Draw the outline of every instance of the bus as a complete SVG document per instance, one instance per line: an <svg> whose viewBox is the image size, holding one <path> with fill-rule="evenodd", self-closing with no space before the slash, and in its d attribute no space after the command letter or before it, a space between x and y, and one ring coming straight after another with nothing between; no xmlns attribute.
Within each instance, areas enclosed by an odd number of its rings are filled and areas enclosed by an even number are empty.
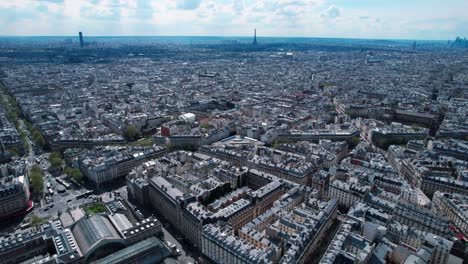
<svg viewBox="0 0 468 264"><path fill-rule="evenodd" d="M29 222L27 222L23 224L19 227L23 230L29 228L31 226Z"/></svg>
<svg viewBox="0 0 468 264"><path fill-rule="evenodd" d="M83 193L76 195L76 199L79 199L89 197L92 193L93 195L93 191L92 190L88 190L90 191L87 191Z"/></svg>

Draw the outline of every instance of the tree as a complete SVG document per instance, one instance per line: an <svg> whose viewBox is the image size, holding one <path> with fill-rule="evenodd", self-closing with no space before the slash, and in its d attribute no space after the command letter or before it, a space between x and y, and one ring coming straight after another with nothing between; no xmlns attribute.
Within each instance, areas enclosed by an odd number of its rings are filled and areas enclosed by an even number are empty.
<svg viewBox="0 0 468 264"><path fill-rule="evenodd" d="M65 167L64 172L66 174L74 180L79 183L81 183L83 180L83 176L80 170L76 168Z"/></svg>
<svg viewBox="0 0 468 264"><path fill-rule="evenodd" d="M132 125L128 125L125 130L124 133L124 137L128 140L134 140L138 138L139 134L138 130L133 126Z"/></svg>
<svg viewBox="0 0 468 264"><path fill-rule="evenodd" d="M44 147L46 144L46 142L43 136L42 135L37 138L35 138L36 143L42 147Z"/></svg>
<svg viewBox="0 0 468 264"><path fill-rule="evenodd" d="M41 136L42 136L40 132L36 130L35 129L32 133L33 138L35 139Z"/></svg>
<svg viewBox="0 0 468 264"><path fill-rule="evenodd" d="M33 214L32 216L31 214L31 222L30 222L32 226L37 226L42 224L46 222L46 219L43 218L37 215Z"/></svg>
<svg viewBox="0 0 468 264"><path fill-rule="evenodd" d="M63 160L60 158L52 158L50 161L52 167L54 168L58 168L62 167L63 163Z"/></svg>
<svg viewBox="0 0 468 264"><path fill-rule="evenodd" d="M349 148L352 149L357 146L360 142L361 141L359 137L353 137L349 140L348 145L349 143Z"/></svg>
<svg viewBox="0 0 468 264"><path fill-rule="evenodd" d="M24 123L26 127L28 130L32 130L33 126L32 127L31 123L27 122L29 121L24 120Z"/></svg>
<svg viewBox="0 0 468 264"><path fill-rule="evenodd" d="M83 182L83 176L80 170L75 168L72 171L71 176L75 181L79 183Z"/></svg>
<svg viewBox="0 0 468 264"><path fill-rule="evenodd" d="M67 166L66 166L63 171L65 174L70 176L70 175L72 168L71 168Z"/></svg>
<svg viewBox="0 0 468 264"><path fill-rule="evenodd" d="M49 161L53 161L51 160L55 158L60 158L61 160L62 156L60 152L53 152L51 153L50 153L49 157Z"/></svg>
<svg viewBox="0 0 468 264"><path fill-rule="evenodd" d="M10 147L12 148L8 148L8 153L9 151L11 155L15 156L19 156L20 152L16 147Z"/></svg>
<svg viewBox="0 0 468 264"><path fill-rule="evenodd" d="M162 124L163 123L170 121L172 119L169 117L164 117L160 119Z"/></svg>
<svg viewBox="0 0 468 264"><path fill-rule="evenodd" d="M46 142L43 136L40 132L33 128L32 133L32 137L35 139L33 140L42 147L46 145Z"/></svg>
<svg viewBox="0 0 468 264"><path fill-rule="evenodd" d="M167 152L172 152L174 148L173 148L171 144L165 144L164 147L165 148Z"/></svg>
<svg viewBox="0 0 468 264"><path fill-rule="evenodd" d="M40 132L33 126L28 122L26 121L24 121L27 129L28 129L35 142L42 147L46 146L46 141L44 137L41 132Z"/></svg>
<svg viewBox="0 0 468 264"><path fill-rule="evenodd" d="M43 193L44 187L44 181L42 173L42 169L40 172L36 170L31 170L30 176L31 180L31 187L32 185L33 192L36 198L41 197Z"/></svg>
<svg viewBox="0 0 468 264"><path fill-rule="evenodd" d="M33 166L32 164L31 171L32 172L37 172L41 174L43 174L43 170L42 169L39 165L35 164Z"/></svg>
<svg viewBox="0 0 468 264"><path fill-rule="evenodd" d="M279 149L280 145L277 141L275 141L272 146L273 149Z"/></svg>

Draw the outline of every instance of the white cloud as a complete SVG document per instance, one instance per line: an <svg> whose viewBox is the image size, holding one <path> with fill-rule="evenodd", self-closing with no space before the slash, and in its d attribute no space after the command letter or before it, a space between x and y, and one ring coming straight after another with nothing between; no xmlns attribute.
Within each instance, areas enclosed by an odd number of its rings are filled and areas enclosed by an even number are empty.
<svg viewBox="0 0 468 264"><path fill-rule="evenodd" d="M83 30L89 35L111 34L116 35L217 35L228 36L251 35L256 27L260 36L294 36L390 38L453 38L468 31L468 18L465 12L468 8L468 1L446 0L442 3L437 0L423 0L387 2L383 8L381 4L369 3L367 7L357 6L352 1L334 0L16 0L0 1L0 35L74 35L76 31Z"/></svg>
<svg viewBox="0 0 468 264"><path fill-rule="evenodd" d="M323 19L332 19L336 18L340 16L341 12L340 8L334 5L331 5L324 11L320 14L320 17Z"/></svg>

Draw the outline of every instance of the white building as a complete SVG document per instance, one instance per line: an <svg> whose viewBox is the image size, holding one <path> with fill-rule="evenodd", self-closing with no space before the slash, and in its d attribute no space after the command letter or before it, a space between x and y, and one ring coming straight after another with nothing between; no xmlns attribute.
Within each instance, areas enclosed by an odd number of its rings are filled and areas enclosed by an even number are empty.
<svg viewBox="0 0 468 264"><path fill-rule="evenodd" d="M468 236L468 196L463 195L459 194L449 193L443 193L438 191L434 193L433 199L433 203L437 211L438 211L444 215L466 236Z"/></svg>
<svg viewBox="0 0 468 264"><path fill-rule="evenodd" d="M329 198L333 198L338 200L338 204L345 207L349 208L360 202L364 201L365 196L370 189L370 186L361 186L336 180L331 183L329 187L328 196Z"/></svg>
<svg viewBox="0 0 468 264"><path fill-rule="evenodd" d="M425 240L422 246L422 248L427 250L427 251L431 252L431 258L430 263L433 264L446 264L448 261L450 253L450 251L454 243L450 241L441 237L440 237L430 233L426 235Z"/></svg>

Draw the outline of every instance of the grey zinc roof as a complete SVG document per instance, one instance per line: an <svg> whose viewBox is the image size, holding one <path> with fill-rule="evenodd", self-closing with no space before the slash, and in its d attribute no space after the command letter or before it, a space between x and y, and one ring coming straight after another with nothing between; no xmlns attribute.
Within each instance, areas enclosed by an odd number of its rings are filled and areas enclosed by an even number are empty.
<svg viewBox="0 0 468 264"><path fill-rule="evenodd" d="M171 252L167 248L161 241L161 240L155 237L150 237L146 239L124 249L116 252L108 256L93 263L96 264L106 264L123 263L123 261L129 260L139 255L139 254L143 254L147 251L153 252L152 256L156 258L156 263L170 256Z"/></svg>
<svg viewBox="0 0 468 264"><path fill-rule="evenodd" d="M84 218L80 219L72 229L72 231L83 254L85 254L96 244L102 240L107 239L119 239L121 238L115 228L109 220L105 216L99 215L93 215L88 218Z"/></svg>

